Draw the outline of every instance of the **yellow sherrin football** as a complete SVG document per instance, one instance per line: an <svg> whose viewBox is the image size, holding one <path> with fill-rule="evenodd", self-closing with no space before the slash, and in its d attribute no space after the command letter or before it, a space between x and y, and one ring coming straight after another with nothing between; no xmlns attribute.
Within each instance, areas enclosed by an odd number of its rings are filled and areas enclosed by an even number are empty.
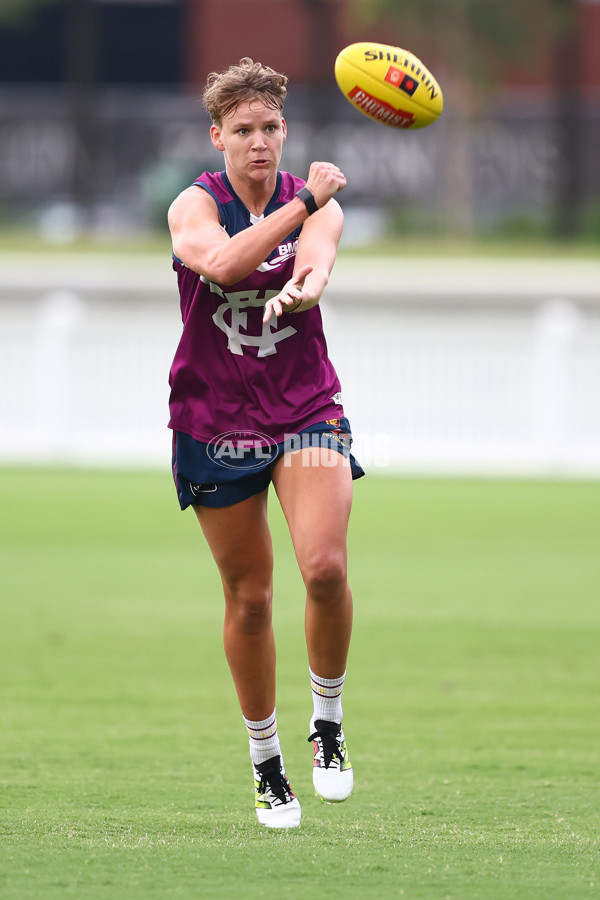
<svg viewBox="0 0 600 900"><path fill-rule="evenodd" d="M377 43L359 42L348 46L338 54L335 64L335 78L342 93L355 108L375 121L394 128L405 129L418 129L433 123L443 110L443 96L439 84L428 69L410 52L400 48Z"/></svg>

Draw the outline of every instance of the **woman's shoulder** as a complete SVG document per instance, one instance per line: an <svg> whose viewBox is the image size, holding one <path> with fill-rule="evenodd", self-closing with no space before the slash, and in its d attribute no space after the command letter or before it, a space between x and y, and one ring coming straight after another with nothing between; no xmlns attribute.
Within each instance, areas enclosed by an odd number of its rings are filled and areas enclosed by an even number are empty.
<svg viewBox="0 0 600 900"><path fill-rule="evenodd" d="M231 195L224 178L224 172L204 172L194 180L193 185L206 189L217 201L224 202L231 199Z"/></svg>

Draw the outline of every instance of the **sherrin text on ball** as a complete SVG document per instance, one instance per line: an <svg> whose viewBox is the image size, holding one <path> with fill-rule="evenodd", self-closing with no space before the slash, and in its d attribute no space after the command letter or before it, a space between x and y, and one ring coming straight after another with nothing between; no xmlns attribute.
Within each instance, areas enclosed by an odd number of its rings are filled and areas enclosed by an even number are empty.
<svg viewBox="0 0 600 900"><path fill-rule="evenodd" d="M407 50L383 44L368 42L359 42L348 46L338 54L335 64L335 78L342 93L355 108L376 122L398 129L418 129L433 123L443 110L443 95L438 82L420 60Z"/></svg>

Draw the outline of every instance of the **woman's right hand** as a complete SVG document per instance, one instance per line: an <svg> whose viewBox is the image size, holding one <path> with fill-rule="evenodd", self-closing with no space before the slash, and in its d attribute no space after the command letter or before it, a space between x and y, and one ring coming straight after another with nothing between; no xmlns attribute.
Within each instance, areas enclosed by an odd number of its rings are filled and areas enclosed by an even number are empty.
<svg viewBox="0 0 600 900"><path fill-rule="evenodd" d="M325 205L335 194L346 186L346 178L337 165L327 162L313 162L310 167L306 183L306 187L311 191L319 208Z"/></svg>

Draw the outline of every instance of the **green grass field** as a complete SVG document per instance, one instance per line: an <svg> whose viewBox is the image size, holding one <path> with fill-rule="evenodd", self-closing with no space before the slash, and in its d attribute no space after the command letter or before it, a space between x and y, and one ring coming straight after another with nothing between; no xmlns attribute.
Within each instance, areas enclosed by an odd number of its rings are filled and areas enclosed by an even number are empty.
<svg viewBox="0 0 600 900"><path fill-rule="evenodd" d="M351 575L356 604L355 630L344 701L346 734L355 769L356 791L340 807L324 805L311 794L311 747L306 743L310 698L303 632L303 595L288 536L274 498L270 506L276 545L276 627L279 651L279 721L289 777L303 805L303 826L289 834L260 829L255 820L246 736L221 647L222 605L219 580L192 514L179 513L168 473L0 470L0 663L0 896L5 900L36 898L301 898L328 895L344 898L423 898L427 900L576 900L599 895L600 597L600 483L385 479L370 477L357 484L351 534Z"/></svg>

